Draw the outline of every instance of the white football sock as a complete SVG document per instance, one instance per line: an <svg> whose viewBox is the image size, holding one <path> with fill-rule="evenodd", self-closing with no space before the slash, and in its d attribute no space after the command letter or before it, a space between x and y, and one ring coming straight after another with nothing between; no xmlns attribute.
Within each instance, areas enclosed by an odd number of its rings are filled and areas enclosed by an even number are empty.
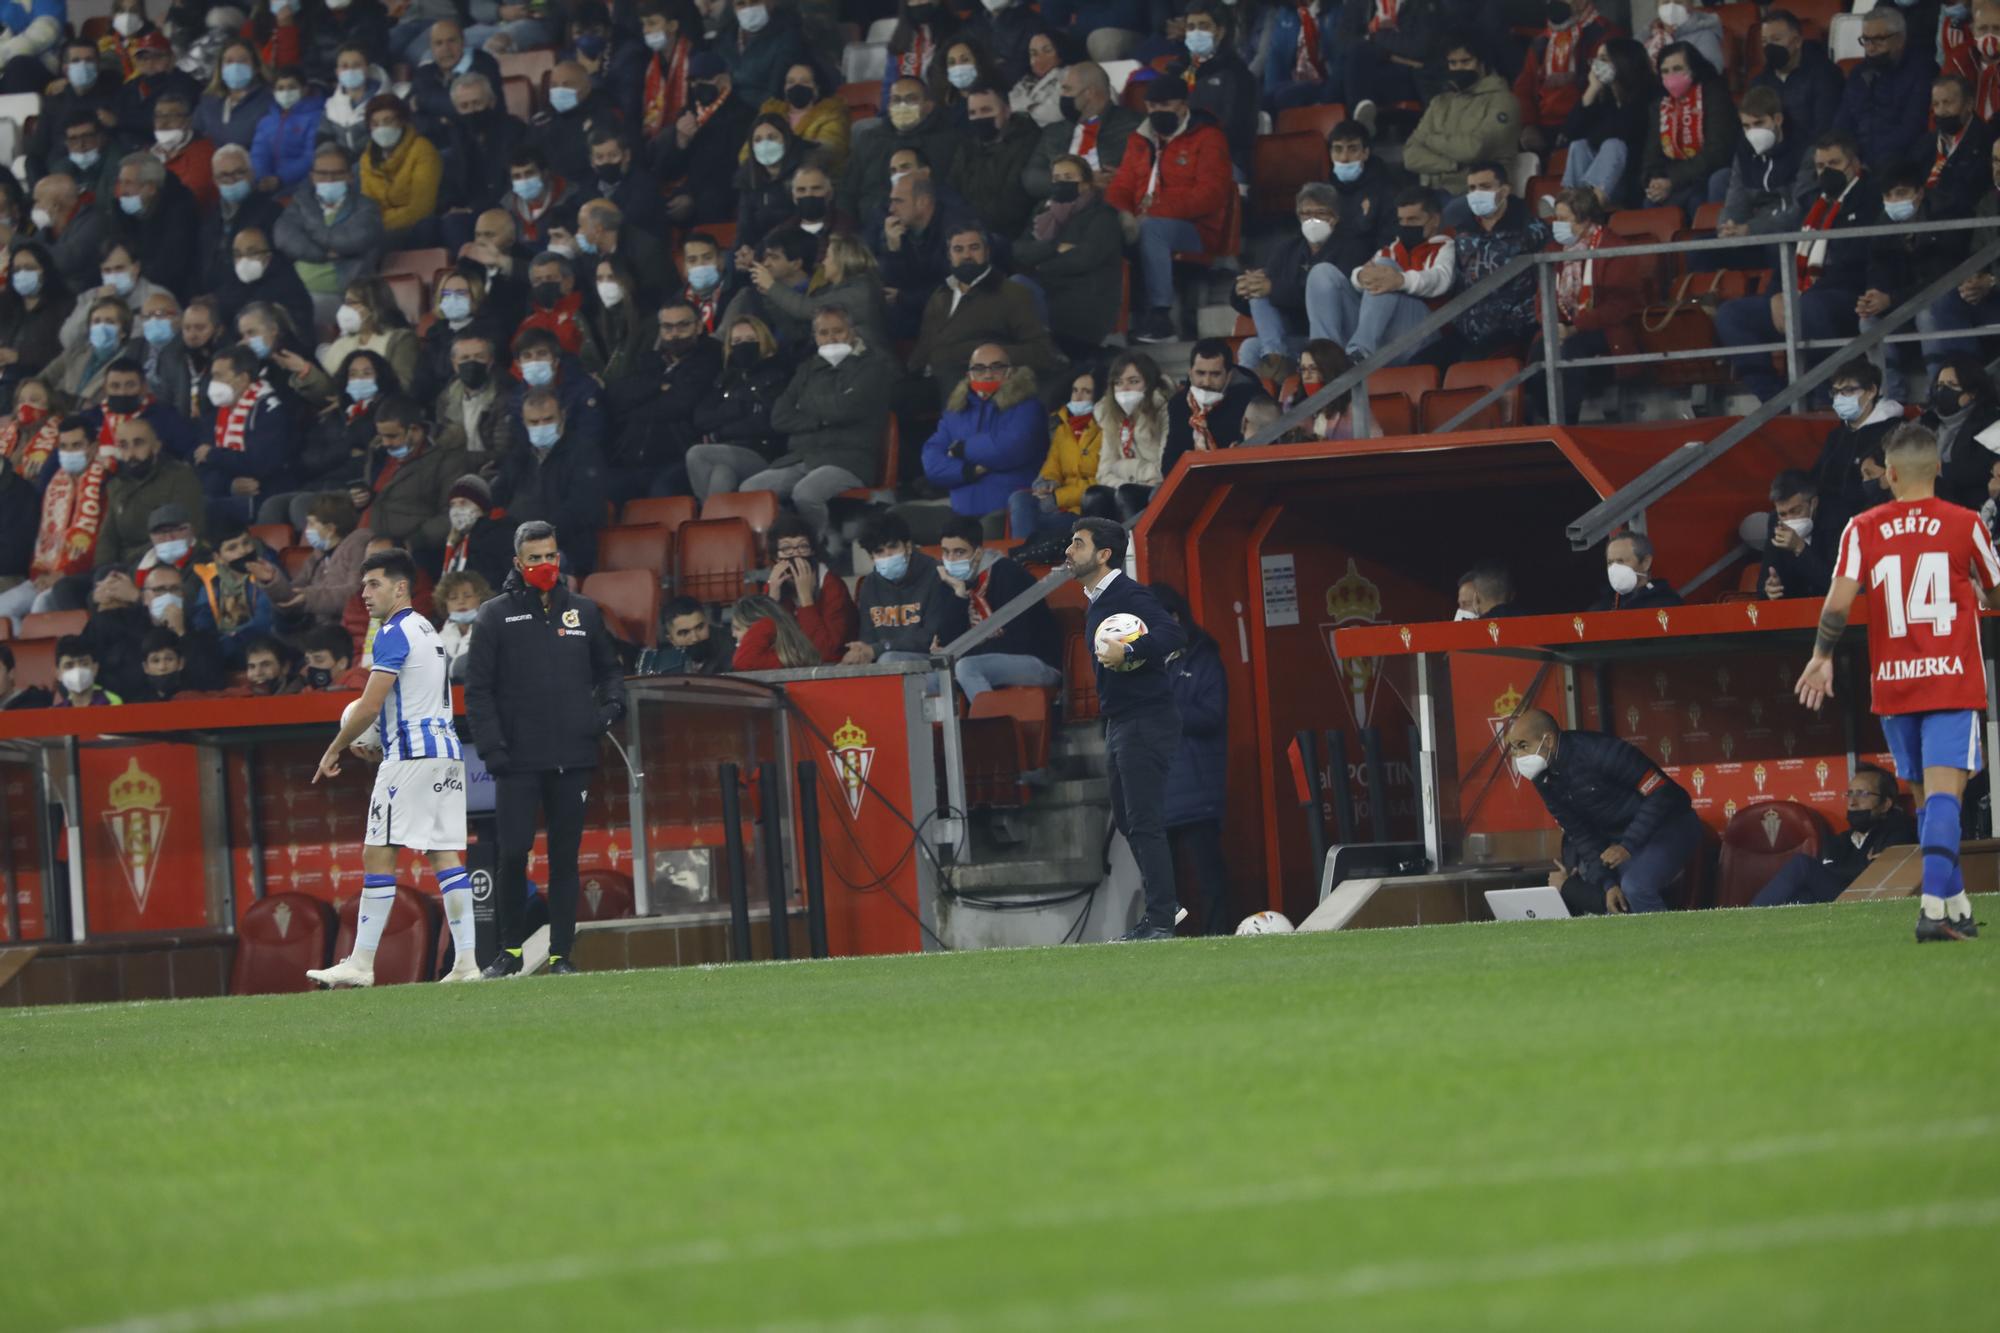
<svg viewBox="0 0 2000 1333"><path fill-rule="evenodd" d="M353 955L357 962L371 963L393 906L396 892L393 884L387 887L367 887L362 891Z"/></svg>
<svg viewBox="0 0 2000 1333"><path fill-rule="evenodd" d="M455 952L455 964L469 964L475 959L476 943L476 926L470 875L462 869L445 872L439 876L444 911L448 922Z"/></svg>
<svg viewBox="0 0 2000 1333"><path fill-rule="evenodd" d="M1953 921L1959 921L1968 918L1972 915L1972 908L1968 896L1963 890L1944 901L1946 916Z"/></svg>

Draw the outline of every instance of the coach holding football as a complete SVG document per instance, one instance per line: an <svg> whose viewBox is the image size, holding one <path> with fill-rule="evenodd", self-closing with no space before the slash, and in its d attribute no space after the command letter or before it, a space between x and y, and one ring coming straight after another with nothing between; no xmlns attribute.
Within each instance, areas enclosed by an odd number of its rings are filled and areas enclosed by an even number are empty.
<svg viewBox="0 0 2000 1333"><path fill-rule="evenodd" d="M1163 815L1168 773L1180 745L1182 724L1166 669L1168 660L1185 646L1186 636L1178 622L1144 585L1123 576L1128 537L1125 527L1110 519L1086 518L1075 523L1066 553L1067 567L1083 585L1088 602L1085 633L1095 646L1098 627L1110 616L1122 613L1137 616L1148 631L1129 642L1109 641L1096 649L1095 676L1106 732L1113 820L1130 846L1142 878L1145 911L1123 940L1141 941L1173 938L1178 905L1176 878Z"/></svg>
<svg viewBox="0 0 2000 1333"><path fill-rule="evenodd" d="M579 892L578 858L588 785L597 768L600 736L623 719L625 707L621 665L597 605L562 583L556 529L545 521L520 524L513 536L514 564L500 593L480 607L475 620L465 673L466 710L479 756L495 779L498 842L495 926L500 949L481 975L491 980L518 973L522 965L521 914L526 892L526 862L533 843L538 804L548 837L549 972L575 973L571 960Z"/></svg>

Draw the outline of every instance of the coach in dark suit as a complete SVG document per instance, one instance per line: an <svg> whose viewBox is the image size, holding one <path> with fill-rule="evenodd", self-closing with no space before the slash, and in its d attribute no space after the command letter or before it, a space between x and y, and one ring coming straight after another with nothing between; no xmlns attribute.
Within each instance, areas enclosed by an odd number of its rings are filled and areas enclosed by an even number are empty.
<svg viewBox="0 0 2000 1333"><path fill-rule="evenodd" d="M1066 554L1069 569L1083 585L1087 598L1086 634L1094 646L1098 627L1109 617L1123 612L1140 618L1148 632L1128 643L1111 642L1096 651L1095 676L1106 729L1113 823L1126 838L1141 873L1144 892L1144 914L1122 940L1172 939L1179 897L1163 814L1168 776L1180 744L1182 723L1166 668L1169 660L1187 644L1184 630L1145 586L1123 575L1128 535L1123 525L1109 519L1085 518L1076 522Z"/></svg>
<svg viewBox="0 0 2000 1333"><path fill-rule="evenodd" d="M1822 848L1824 860L1800 852L1785 863L1753 901L1752 906L1777 906L1801 903L1824 903L1836 900L1885 848L1917 842L1916 824L1898 805L1898 786L1896 776L1872 764L1861 763L1847 789L1848 831Z"/></svg>
<svg viewBox="0 0 2000 1333"><path fill-rule="evenodd" d="M528 521L514 531L515 565L499 595L483 604L476 617L466 665L466 712L480 757L494 777L498 834L495 929L500 949L481 974L489 980L512 975L521 969L520 913L526 896L526 862L534 840L538 804L548 835L549 972L559 975L577 971L571 960L579 891L578 858L588 786L597 768L600 736L623 720L625 708L621 665L597 605L561 583L556 529L546 522Z"/></svg>

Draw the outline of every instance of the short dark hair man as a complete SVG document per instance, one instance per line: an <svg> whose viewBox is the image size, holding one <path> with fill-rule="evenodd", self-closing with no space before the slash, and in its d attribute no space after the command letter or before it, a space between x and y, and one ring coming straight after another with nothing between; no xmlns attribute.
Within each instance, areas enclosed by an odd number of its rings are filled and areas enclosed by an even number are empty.
<svg viewBox="0 0 2000 1333"><path fill-rule="evenodd" d="M1453 618L1457 621L1500 618L1518 614L1513 605L1515 591L1511 574L1503 567L1489 562L1473 567L1460 577L1457 593L1457 609Z"/></svg>
<svg viewBox="0 0 2000 1333"><path fill-rule="evenodd" d="M1169 401L1167 436L1162 457L1162 477L1170 475L1182 454L1235 447L1243 439L1243 412L1251 402L1265 395L1260 383L1248 374L1233 374L1229 344L1221 339L1208 338L1196 342L1192 347L1187 385L1173 394Z"/></svg>
<svg viewBox="0 0 2000 1333"><path fill-rule="evenodd" d="M1682 873L1702 846L1702 825L1685 790L1667 776L1653 760L1622 739L1607 734L1561 730L1549 714L1538 709L1520 715L1506 731L1505 750L1518 775L1529 780L1563 834L1561 854L1551 879L1574 915L1656 911L1666 908L1665 891Z"/></svg>
<svg viewBox="0 0 2000 1333"><path fill-rule="evenodd" d="M1046 601L1041 601L957 661L953 676L969 700L994 689L1016 686L1052 686L1060 683L1060 631ZM1035 579L1013 559L983 551L983 525L977 517L958 515L945 523L940 546L940 578L948 589L965 604L968 629L977 626L1033 586Z"/></svg>
<svg viewBox="0 0 2000 1333"><path fill-rule="evenodd" d="M873 559L873 568L857 586L859 639L848 645L842 665L926 660L934 642L947 642L962 632L966 624L964 606L943 582L937 560L915 549L910 528L900 515L885 512L872 518L861 532L860 543Z"/></svg>
<svg viewBox="0 0 2000 1333"><path fill-rule="evenodd" d="M557 529L533 519L514 530L515 564L499 594L479 607L466 657L466 713L478 751L494 778L499 839L495 930L499 949L482 974L490 980L522 970L521 908L526 894L526 861L533 843L538 805L548 834L549 969L554 975L571 973L579 883L577 862L589 782L597 766L601 735L620 723L625 713L622 667L598 606L562 583Z"/></svg>
<svg viewBox="0 0 2000 1333"><path fill-rule="evenodd" d="M719 650L721 643L713 634L713 626L707 611L701 602L689 596L678 596L666 603L662 610L665 643L642 653L636 673L640 675L721 675L729 669L732 654Z"/></svg>
<svg viewBox="0 0 2000 1333"><path fill-rule="evenodd" d="M1649 539L1642 533L1626 532L1612 538L1607 544L1605 554L1608 589L1589 609L1594 612L1669 607L1682 605L1682 598L1669 582L1652 576L1654 549Z"/></svg>
<svg viewBox="0 0 2000 1333"><path fill-rule="evenodd" d="M1065 564L1083 585L1088 602L1085 627L1094 651L1096 681L1106 732L1111 801L1115 827L1125 836L1141 874L1145 902L1140 920L1121 938L1136 941L1173 938L1179 899L1173 862L1163 821L1167 777L1181 741L1181 718L1167 673L1167 662L1187 644L1184 629L1143 584L1123 576L1128 534L1122 525L1110 519L1084 518L1074 524ZM1135 617L1144 629L1129 636L1099 638L1099 630L1114 616Z"/></svg>
<svg viewBox="0 0 2000 1333"><path fill-rule="evenodd" d="M1778 906L1805 903L1829 903L1838 897L1885 848L1916 842L1916 823L1898 805L1899 788L1896 776L1873 764L1860 763L1849 782L1846 795L1848 829L1844 836L1837 836L1818 859L1801 852L1786 862L1753 900L1752 906Z"/></svg>
<svg viewBox="0 0 2000 1333"><path fill-rule="evenodd" d="M1774 511L1767 517L1764 555L1757 581L1757 588L1767 600L1823 596L1831 586L1833 566L1841 530L1815 521L1820 502L1811 474L1788 468L1775 478L1769 491Z"/></svg>

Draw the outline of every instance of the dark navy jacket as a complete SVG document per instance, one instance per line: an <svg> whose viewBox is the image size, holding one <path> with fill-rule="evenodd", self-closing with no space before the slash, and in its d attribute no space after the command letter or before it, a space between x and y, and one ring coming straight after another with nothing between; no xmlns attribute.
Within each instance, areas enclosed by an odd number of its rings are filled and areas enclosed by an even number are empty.
<svg viewBox="0 0 2000 1333"><path fill-rule="evenodd" d="M1097 628L1109 616L1120 613L1136 615L1148 628L1147 633L1128 645L1128 654L1139 661L1139 667L1126 671L1107 671L1092 655L1101 713L1108 719L1130 718L1154 709L1172 709L1175 695L1168 677L1168 659L1186 646L1186 635L1180 625L1145 586L1118 571L1088 605L1086 617L1086 641L1094 645Z"/></svg>
<svg viewBox="0 0 2000 1333"><path fill-rule="evenodd" d="M1561 731L1550 767L1532 784L1563 833L1562 862L1592 887L1607 887L1616 882L1616 873L1603 865L1599 855L1615 843L1636 854L1664 825L1692 809L1689 795L1640 750L1615 736L1579 731Z"/></svg>
<svg viewBox="0 0 2000 1333"><path fill-rule="evenodd" d="M1168 679L1182 719L1182 741L1169 773L1162 820L1167 827L1223 818L1227 785L1227 681L1215 640L1202 635L1167 665Z"/></svg>

